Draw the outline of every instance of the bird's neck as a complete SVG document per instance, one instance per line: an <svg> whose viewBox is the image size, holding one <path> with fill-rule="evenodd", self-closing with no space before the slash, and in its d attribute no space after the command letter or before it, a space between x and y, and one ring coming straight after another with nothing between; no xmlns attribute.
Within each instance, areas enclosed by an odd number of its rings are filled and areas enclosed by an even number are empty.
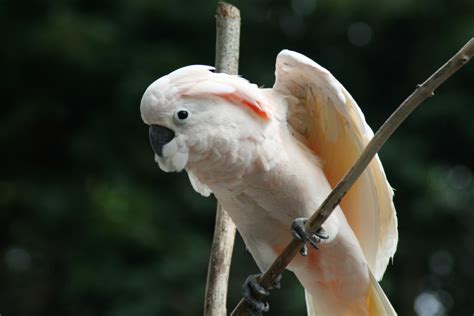
<svg viewBox="0 0 474 316"><path fill-rule="evenodd" d="M261 172L263 170L258 152L253 145L246 144L246 141L239 141L239 144L214 145L206 152L201 154L199 158L194 160L189 161L186 170L191 173L202 183L211 188L223 188L231 190L242 184L245 177L249 174ZM217 144L223 144L217 139L213 141Z"/></svg>

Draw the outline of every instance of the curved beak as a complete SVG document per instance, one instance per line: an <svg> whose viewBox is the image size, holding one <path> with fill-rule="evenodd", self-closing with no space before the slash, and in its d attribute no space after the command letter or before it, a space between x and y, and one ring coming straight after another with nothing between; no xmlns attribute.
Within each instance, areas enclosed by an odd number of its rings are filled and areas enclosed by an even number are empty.
<svg viewBox="0 0 474 316"><path fill-rule="evenodd" d="M149 138L151 146L153 150L157 155L161 157L162 155L162 150L164 145L168 143L173 139L175 135L174 131L168 128L162 126L156 125L151 125L149 128Z"/></svg>

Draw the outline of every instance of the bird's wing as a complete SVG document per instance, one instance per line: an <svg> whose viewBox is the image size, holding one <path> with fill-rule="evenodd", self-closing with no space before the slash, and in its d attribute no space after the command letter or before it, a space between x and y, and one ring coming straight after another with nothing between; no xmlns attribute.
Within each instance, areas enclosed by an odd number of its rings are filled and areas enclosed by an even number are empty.
<svg viewBox="0 0 474 316"><path fill-rule="evenodd" d="M277 56L276 67L276 80L273 90L287 97L289 106L287 119L296 137L303 141L320 159L324 172L332 187L336 185L359 157L364 148L373 136L373 132L366 122L363 113L346 89L340 84L330 72L305 56L288 50L284 50ZM346 195L340 204L346 217L360 244L371 270L377 279L381 279L389 260L394 254L398 240L396 212L392 201L393 191L387 181L380 159L376 155L366 170Z"/></svg>

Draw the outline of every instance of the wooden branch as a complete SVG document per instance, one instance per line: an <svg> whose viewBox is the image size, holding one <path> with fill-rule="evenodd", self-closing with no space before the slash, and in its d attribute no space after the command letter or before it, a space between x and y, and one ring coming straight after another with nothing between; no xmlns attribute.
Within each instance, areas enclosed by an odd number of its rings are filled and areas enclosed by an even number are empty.
<svg viewBox="0 0 474 316"><path fill-rule="evenodd" d="M331 214L334 209L354 183L359 177L382 146L405 119L426 99L434 95L434 91L453 74L468 62L474 54L474 37L464 45L465 46L423 83L417 86L415 90L397 109L382 126L368 144L355 164L332 191L318 209L313 214L304 227L310 232L315 232ZM296 254L298 254L303 244L300 240L293 239L263 275L260 280L261 285L268 290L272 283L283 271ZM248 305L246 301L242 299L232 313L232 316L248 315Z"/></svg>
<svg viewBox="0 0 474 316"><path fill-rule="evenodd" d="M214 232L214 236L211 249L211 253L209 261L207 279L205 299L204 312L204 316L219 316L227 314L226 305L227 291L230 267L236 230L235 225L229 216L218 202Z"/></svg>
<svg viewBox="0 0 474 316"><path fill-rule="evenodd" d="M216 213L216 219L213 239L208 269L204 307L204 316L222 316L227 314L226 303L229 274L232 255L235 237L236 228L230 217L218 202ZM218 3L216 14L216 58L215 62L216 72L222 72L234 75L238 74L239 47L240 33L240 13L238 9L227 3Z"/></svg>
<svg viewBox="0 0 474 316"><path fill-rule="evenodd" d="M219 2L216 11L216 57L215 62L216 72L221 72L233 75L237 75L238 73L239 51L240 37L240 25L241 23L240 12L236 7L224 2Z"/></svg>

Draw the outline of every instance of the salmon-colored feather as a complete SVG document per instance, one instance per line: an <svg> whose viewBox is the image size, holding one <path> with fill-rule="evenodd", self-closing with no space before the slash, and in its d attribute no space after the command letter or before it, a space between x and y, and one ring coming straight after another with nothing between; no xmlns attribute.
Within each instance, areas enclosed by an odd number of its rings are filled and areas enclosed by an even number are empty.
<svg viewBox="0 0 474 316"><path fill-rule="evenodd" d="M218 96L229 102L246 107L253 111L258 116L266 121L270 118L267 112L263 110L263 108L258 100L253 101L245 98L241 95L236 92L232 93L215 94Z"/></svg>

